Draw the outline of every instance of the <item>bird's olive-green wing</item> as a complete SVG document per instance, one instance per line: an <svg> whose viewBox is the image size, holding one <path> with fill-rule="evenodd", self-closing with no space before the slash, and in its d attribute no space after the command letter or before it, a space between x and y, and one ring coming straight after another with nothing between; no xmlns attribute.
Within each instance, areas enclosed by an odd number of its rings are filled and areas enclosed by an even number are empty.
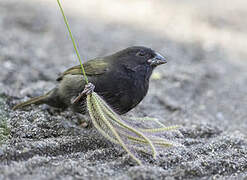
<svg viewBox="0 0 247 180"><path fill-rule="evenodd" d="M91 60L83 64L83 66L85 70L86 75L90 76L103 74L104 73L108 70L108 66L109 66L107 62L103 61L101 60L103 59L94 59L96 60ZM62 80L64 76L68 74L75 75L83 74L80 65L78 65L71 68L70 68L61 74L57 79L57 81L58 81Z"/></svg>

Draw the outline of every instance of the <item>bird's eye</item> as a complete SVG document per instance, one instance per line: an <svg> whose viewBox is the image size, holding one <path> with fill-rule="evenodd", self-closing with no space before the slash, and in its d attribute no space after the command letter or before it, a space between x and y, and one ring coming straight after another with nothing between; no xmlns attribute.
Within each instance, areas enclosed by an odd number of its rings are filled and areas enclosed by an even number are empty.
<svg viewBox="0 0 247 180"><path fill-rule="evenodd" d="M142 51L137 52L137 54L135 55L140 56L145 56L147 54L145 52L141 50Z"/></svg>

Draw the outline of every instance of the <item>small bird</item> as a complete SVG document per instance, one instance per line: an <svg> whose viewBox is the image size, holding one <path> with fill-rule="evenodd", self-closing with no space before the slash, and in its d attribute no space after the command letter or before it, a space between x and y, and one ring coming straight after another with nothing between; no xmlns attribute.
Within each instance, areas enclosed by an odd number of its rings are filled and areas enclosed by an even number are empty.
<svg viewBox="0 0 247 180"><path fill-rule="evenodd" d="M149 86L149 80L154 68L161 64L166 63L166 59L161 55L153 50L152 49L140 46L133 46L117 52L111 55L90 60L83 64L87 76L90 83L92 83L95 87L94 91L99 95L119 114L125 114L141 102L147 93ZM82 73L81 66L79 65L68 69L57 78L58 85L43 96L35 97L25 102L19 104L13 107L14 110L26 107L32 104L38 105L41 104L46 104L58 108L65 109L69 107L75 112L85 114L86 112L86 97L80 98L80 100L73 104L73 100L84 90L86 83Z"/></svg>

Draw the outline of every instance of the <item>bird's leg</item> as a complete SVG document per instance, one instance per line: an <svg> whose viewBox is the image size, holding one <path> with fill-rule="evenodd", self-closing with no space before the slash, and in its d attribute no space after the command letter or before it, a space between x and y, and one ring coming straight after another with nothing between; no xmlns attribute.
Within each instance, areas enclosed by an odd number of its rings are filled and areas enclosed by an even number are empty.
<svg viewBox="0 0 247 180"><path fill-rule="evenodd" d="M77 110L74 111L78 112L78 108L75 104L79 102L83 97L88 95L92 93L93 92L95 87L92 83L88 83L87 85L86 83L84 90L76 97L72 99L71 98L71 103L74 104ZM77 113L78 121L81 127L86 128L91 128L92 126L92 124L90 120L89 120L79 113Z"/></svg>
<svg viewBox="0 0 247 180"><path fill-rule="evenodd" d="M87 83L89 84L86 84L84 89L76 98L71 100L71 103L74 104L78 102L83 96L88 95L92 93L94 91L95 87L92 83Z"/></svg>

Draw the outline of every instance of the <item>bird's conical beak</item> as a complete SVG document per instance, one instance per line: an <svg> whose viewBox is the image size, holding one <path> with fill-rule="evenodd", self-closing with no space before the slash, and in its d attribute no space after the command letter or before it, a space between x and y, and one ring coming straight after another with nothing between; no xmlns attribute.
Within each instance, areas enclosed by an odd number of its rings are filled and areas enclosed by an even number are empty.
<svg viewBox="0 0 247 180"><path fill-rule="evenodd" d="M155 52L155 56L151 59L150 60L151 63L149 63L153 66L156 66L167 63L167 62L166 58L157 52Z"/></svg>
<svg viewBox="0 0 247 180"><path fill-rule="evenodd" d="M155 62L156 64L157 65L168 63L167 62L166 58L157 52L154 54L156 54L154 58L157 60Z"/></svg>

